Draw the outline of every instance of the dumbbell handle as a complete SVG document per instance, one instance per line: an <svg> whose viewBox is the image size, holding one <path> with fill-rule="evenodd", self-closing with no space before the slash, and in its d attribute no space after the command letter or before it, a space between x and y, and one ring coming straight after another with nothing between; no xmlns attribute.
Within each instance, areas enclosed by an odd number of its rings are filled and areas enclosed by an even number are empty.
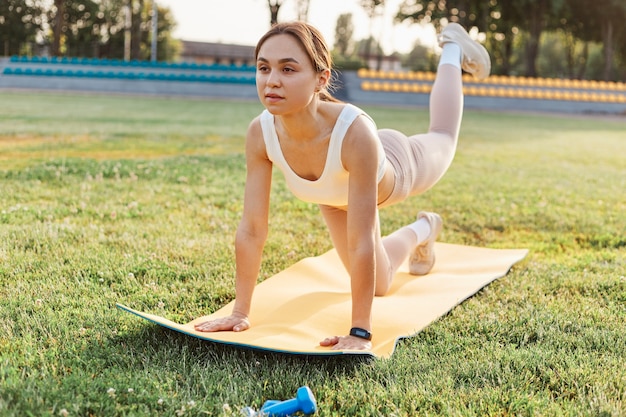
<svg viewBox="0 0 626 417"><path fill-rule="evenodd" d="M296 399L289 399L291 400L281 401L275 404L270 405L268 408L263 408L261 411L263 416L267 415L269 417L282 417L294 414L300 410L298 402Z"/></svg>
<svg viewBox="0 0 626 417"><path fill-rule="evenodd" d="M266 402L261 411L265 415L269 417L285 417L291 414L301 411L306 414L310 414L316 412L316 401L311 391L307 386L299 387L296 398L284 401L278 401L274 403Z"/></svg>

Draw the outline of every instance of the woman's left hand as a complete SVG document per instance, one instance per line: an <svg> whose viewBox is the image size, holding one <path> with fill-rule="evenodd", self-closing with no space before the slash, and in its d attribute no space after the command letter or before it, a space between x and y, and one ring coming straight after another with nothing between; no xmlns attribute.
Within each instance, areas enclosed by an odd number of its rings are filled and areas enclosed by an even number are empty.
<svg viewBox="0 0 626 417"><path fill-rule="evenodd" d="M320 346L328 347L332 347L333 350L371 350L372 346L371 341L361 338L353 336L336 336L327 338L320 342Z"/></svg>

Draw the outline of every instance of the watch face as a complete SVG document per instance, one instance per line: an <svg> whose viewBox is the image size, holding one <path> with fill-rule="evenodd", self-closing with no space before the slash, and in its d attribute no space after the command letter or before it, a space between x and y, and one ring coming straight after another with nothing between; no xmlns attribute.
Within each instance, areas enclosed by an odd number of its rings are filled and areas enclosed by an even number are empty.
<svg viewBox="0 0 626 417"><path fill-rule="evenodd" d="M368 331L364 329L358 328L352 328L350 332L350 335L361 338L369 340L371 339L371 333Z"/></svg>

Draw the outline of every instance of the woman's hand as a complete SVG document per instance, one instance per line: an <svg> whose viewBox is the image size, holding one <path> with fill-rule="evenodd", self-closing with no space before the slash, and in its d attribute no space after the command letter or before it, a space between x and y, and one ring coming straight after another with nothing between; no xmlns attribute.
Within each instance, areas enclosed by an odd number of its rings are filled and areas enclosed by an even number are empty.
<svg viewBox="0 0 626 417"><path fill-rule="evenodd" d="M205 332L232 331L238 332L247 330L251 325L247 316L234 313L232 315L214 320L199 323L194 326L196 331Z"/></svg>
<svg viewBox="0 0 626 417"><path fill-rule="evenodd" d="M328 347L332 347L333 350L371 350L372 346L371 342L365 339L347 335L349 336L336 336L327 338L320 342L320 346Z"/></svg>

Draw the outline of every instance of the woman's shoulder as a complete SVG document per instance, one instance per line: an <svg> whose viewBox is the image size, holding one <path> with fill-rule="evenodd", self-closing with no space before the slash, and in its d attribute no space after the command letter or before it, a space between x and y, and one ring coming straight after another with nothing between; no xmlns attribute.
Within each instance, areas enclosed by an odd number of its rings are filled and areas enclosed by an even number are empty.
<svg viewBox="0 0 626 417"><path fill-rule="evenodd" d="M352 104L346 103L341 112L337 120L342 122L350 126L349 132L358 132L369 131L375 133L377 130L376 124L370 115L359 107Z"/></svg>
<svg viewBox="0 0 626 417"><path fill-rule="evenodd" d="M359 116L364 115L371 120L369 116L365 111L358 107L352 104L348 103L340 102L342 103L325 103L324 112L330 121L331 119L335 124L340 123L345 123L352 124L355 120L359 119Z"/></svg>
<svg viewBox="0 0 626 417"><path fill-rule="evenodd" d="M262 124L263 114L259 114L259 115L253 118L250 122L248 126L247 133L247 139L258 138L263 138L263 126Z"/></svg>

